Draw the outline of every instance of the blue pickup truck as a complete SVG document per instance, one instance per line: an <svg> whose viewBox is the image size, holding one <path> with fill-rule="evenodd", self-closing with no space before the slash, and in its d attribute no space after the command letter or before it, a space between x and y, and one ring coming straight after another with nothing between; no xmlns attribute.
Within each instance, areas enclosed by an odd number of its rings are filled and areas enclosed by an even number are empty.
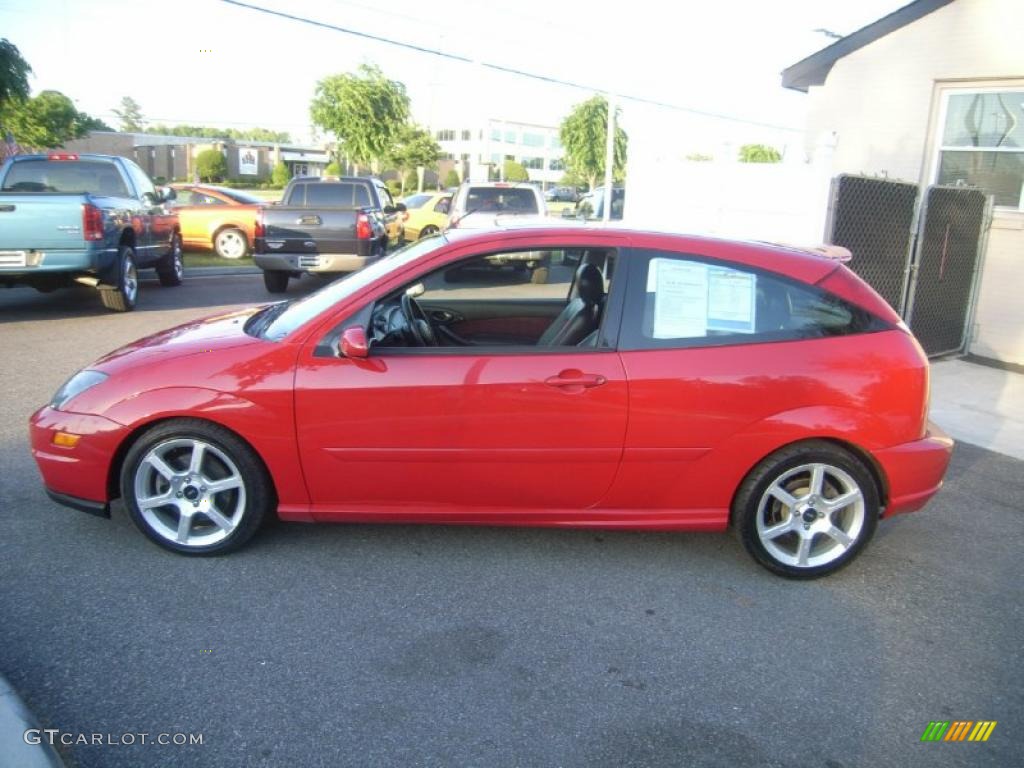
<svg viewBox="0 0 1024 768"><path fill-rule="evenodd" d="M182 248L177 216L163 205L176 196L172 189L156 189L144 171L129 159L110 156L55 152L12 157L0 169L0 286L29 285L44 293L76 282L98 287L104 307L114 311L130 311L137 302L140 268L155 268L162 286L180 286L183 275Z"/></svg>

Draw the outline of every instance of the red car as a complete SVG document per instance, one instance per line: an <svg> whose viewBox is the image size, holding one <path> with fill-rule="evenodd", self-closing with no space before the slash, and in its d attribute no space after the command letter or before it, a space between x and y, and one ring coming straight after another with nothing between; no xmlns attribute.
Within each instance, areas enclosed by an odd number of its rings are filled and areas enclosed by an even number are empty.
<svg viewBox="0 0 1024 768"><path fill-rule="evenodd" d="M453 233L425 238L303 298L224 314L177 327L126 346L74 375L31 420L32 449L53 500L105 516L118 496L139 528L161 547L187 554L224 553L245 543L269 514L296 521L413 522L711 531L734 526L753 558L777 574L799 577L823 576L850 562L867 544L880 518L919 509L940 489L953 442L928 422L928 364L916 340L887 304L837 259L791 248L602 228L564 226ZM489 258L529 251L543 254L542 281L490 267Z"/></svg>

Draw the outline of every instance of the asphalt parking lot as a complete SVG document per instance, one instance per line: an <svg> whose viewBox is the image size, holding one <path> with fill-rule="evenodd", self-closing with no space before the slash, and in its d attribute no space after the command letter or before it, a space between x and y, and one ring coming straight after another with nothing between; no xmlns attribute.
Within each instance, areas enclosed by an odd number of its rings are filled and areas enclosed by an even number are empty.
<svg viewBox="0 0 1024 768"><path fill-rule="evenodd" d="M188 559L160 550L136 531L119 508L109 522L57 506L45 496L27 446L26 419L71 373L120 343L225 306L268 300L259 277L247 276L193 278L175 290L144 282L138 311L128 315L107 314L89 289L42 295L26 289L0 291L0 352L3 362L0 441L0 669L46 725L68 733L203 733L202 746L75 746L62 752L73 766L819 766L1010 766L1024 764L1024 629L1021 552L1024 541L1024 463L967 445L958 446L945 489L926 511L882 523L872 545L851 567L826 580L801 584L773 577L753 563L730 536L484 528L274 524L243 551L224 558ZM984 720L999 722L987 743L920 743L929 720ZM322 284L307 277L288 291L295 296Z"/></svg>

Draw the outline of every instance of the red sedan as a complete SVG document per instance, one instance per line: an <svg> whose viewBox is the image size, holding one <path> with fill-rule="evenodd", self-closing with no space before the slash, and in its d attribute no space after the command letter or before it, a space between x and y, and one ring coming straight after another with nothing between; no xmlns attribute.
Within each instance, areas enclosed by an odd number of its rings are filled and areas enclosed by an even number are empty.
<svg viewBox="0 0 1024 768"><path fill-rule="evenodd" d="M868 543L880 518L919 509L940 489L953 442L928 422L928 364L916 340L887 304L837 259L796 249L604 228L544 227L437 235L423 239L304 298L207 318L134 342L74 375L31 420L32 449L53 500L105 516L118 496L141 531L166 549L188 554L221 553L240 547L270 514L296 521L415 522L721 531L733 525L753 558L777 574L800 577L822 576L850 562ZM491 266L494 255L539 252L542 263L532 277Z"/></svg>

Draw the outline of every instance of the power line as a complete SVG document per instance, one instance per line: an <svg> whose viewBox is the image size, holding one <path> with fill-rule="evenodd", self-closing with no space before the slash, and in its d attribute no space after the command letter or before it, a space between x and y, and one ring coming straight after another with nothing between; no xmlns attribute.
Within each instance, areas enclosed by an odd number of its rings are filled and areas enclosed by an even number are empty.
<svg viewBox="0 0 1024 768"><path fill-rule="evenodd" d="M489 70L528 78L549 84L558 85L588 92L606 94L610 93L609 89L565 80L555 77L489 62L476 60L470 57L393 39L277 10L266 8L237 0L221 0L221 2L245 9L373 41L425 54L468 64L476 64ZM630 94L617 93L617 98L699 116L778 130L802 133L802 129L746 119L724 114L705 111Z"/></svg>

